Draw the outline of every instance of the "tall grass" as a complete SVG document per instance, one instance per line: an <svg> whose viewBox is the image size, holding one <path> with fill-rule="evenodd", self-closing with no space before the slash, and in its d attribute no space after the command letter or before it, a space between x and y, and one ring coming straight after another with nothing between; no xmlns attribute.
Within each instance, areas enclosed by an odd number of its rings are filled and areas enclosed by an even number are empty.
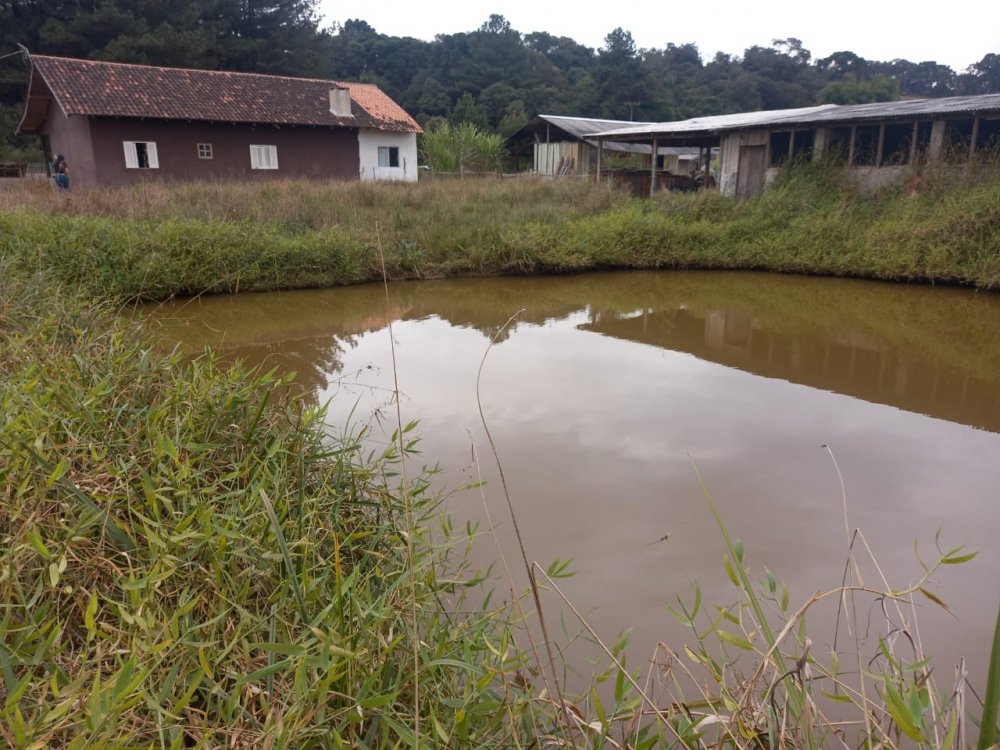
<svg viewBox="0 0 1000 750"><path fill-rule="evenodd" d="M362 452L357 436L325 434L321 411L293 393L287 377L220 366L209 354L187 366L151 350L142 335L66 291L0 274L0 744L13 748L293 748L386 747L415 744L414 715L419 716L423 747L475 747L504 744L511 735L524 735L529 703L514 675L524 669L503 607L480 612L464 598L470 572L451 560L449 530L422 475L402 487L395 477L401 457L395 443L376 456ZM411 451L414 437L408 432L401 449Z"/></svg>
<svg viewBox="0 0 1000 750"><path fill-rule="evenodd" d="M801 164L758 200L740 202L709 192L693 195L660 194L653 200L633 199L612 190L575 182L503 180L434 181L412 185L267 183L236 185L142 185L128 189L83 191L64 201L42 185L0 192L0 252L20 273L47 268L60 280L119 298L160 299L171 295L349 284L382 278L374 227L378 227L389 278L532 273L560 273L607 268L688 268L747 269L963 284L985 289L1000 289L1000 170L958 178L926 179L917 195L890 189L871 197L863 197L832 172Z"/></svg>

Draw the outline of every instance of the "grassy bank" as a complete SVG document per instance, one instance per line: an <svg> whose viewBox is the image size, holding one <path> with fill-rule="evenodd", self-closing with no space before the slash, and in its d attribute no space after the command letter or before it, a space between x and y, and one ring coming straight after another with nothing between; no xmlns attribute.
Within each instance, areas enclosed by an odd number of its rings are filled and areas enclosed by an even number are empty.
<svg viewBox="0 0 1000 750"><path fill-rule="evenodd" d="M208 357L183 367L176 357L153 353L143 335L49 284L14 281L0 272L0 636L0 745L12 748L279 748L388 747L411 741L417 726L440 747L500 745L512 734L527 735L526 700L511 678L522 665L510 644L506 609L481 612L465 604L454 579L469 576L450 562L448 545L422 476L400 485L398 454L363 455L355 438L324 434L321 411L290 393L283 377L218 366ZM433 545L426 531L438 527Z"/></svg>
<svg viewBox="0 0 1000 750"><path fill-rule="evenodd" d="M748 269L964 284L986 289L1000 288L1000 177L995 170L975 178L926 180L916 196L888 190L873 198L860 196L846 182L810 166L793 171L758 201L739 202L711 193L693 195L662 194L652 201L632 199L589 184L523 181L462 181L409 185L275 183L256 185L146 185L128 189L87 191L62 199L42 184L0 192L0 252L20 271L47 269L62 281L117 298L162 299L170 295L340 285L381 278L380 245L390 278L493 274L554 273L606 268L689 268Z"/></svg>

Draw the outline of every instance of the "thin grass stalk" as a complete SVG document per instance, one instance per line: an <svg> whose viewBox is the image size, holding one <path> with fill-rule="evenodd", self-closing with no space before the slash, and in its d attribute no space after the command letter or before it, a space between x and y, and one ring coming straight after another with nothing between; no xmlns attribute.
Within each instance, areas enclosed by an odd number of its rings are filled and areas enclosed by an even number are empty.
<svg viewBox="0 0 1000 750"><path fill-rule="evenodd" d="M998 611L990 655L989 669L984 699L980 733L977 750L984 750L997 744L997 728L998 708L1000 708L1000 607Z"/></svg>
<svg viewBox="0 0 1000 750"><path fill-rule="evenodd" d="M603 641L556 583L535 561L532 565L541 575L569 608L606 655L611 660L653 712L673 733L678 740L683 742L683 738L666 718L646 692Z"/></svg>
<svg viewBox="0 0 1000 750"><path fill-rule="evenodd" d="M483 489L484 483L478 451L473 442L473 460L476 468L479 491L489 531L494 543L496 550L507 580L511 597L511 602L520 621L524 626L530 649L536 664L541 667L541 662L538 656L537 648L529 626L526 614L521 604L521 599L517 594L513 575L502 548ZM528 707L529 717L536 734L538 726L533 705L529 700ZM542 676L543 682L548 690L544 669L538 671ZM504 679L505 689L509 686ZM511 721L513 729L513 716Z"/></svg>
<svg viewBox="0 0 1000 750"><path fill-rule="evenodd" d="M279 546L290 583L292 587L299 610L303 626L308 627L310 623L308 612L297 572L293 562L280 524L271 502L264 488L259 486L258 493L268 517Z"/></svg>
<svg viewBox="0 0 1000 750"><path fill-rule="evenodd" d="M384 255L378 223L375 230L382 273L388 324L394 388L393 394L397 421L397 433L400 467L400 495L403 503L406 528L406 546L411 609L414 706L414 750L419 750L421 738L420 679L420 658L419 649L421 641L417 608L415 558L413 537L415 529L406 470L406 456L400 398L397 362L392 324L392 317Z"/></svg>
<svg viewBox="0 0 1000 750"><path fill-rule="evenodd" d="M857 537L857 529L852 535L848 512L848 500L844 478L838 462L831 446L823 444L823 448L827 451L836 472L841 492L842 507L847 546L847 560L845 564L845 583L848 568L852 578L852 583L863 584L863 577L853 552L854 548L854 542ZM849 595L850 605L850 619L848 623L848 629L854 640L856 664L858 672L860 692L863 706L867 707L868 703L865 677L861 654L860 635L858 628L856 601L853 592ZM863 712L865 724L865 738L870 738L872 733L871 721L867 708ZM838 627L835 624L834 649L836 649ZM841 604L846 603L848 594L841 598ZM839 608L837 618L839 623Z"/></svg>
<svg viewBox="0 0 1000 750"><path fill-rule="evenodd" d="M736 546L730 536L728 530L696 464L692 460L692 464L704 496L709 506L715 520L722 534L728 551L733 561L733 565L745 594L753 610L759 626L764 634L768 645L772 647L775 645L775 637L763 610L746 575L745 569L736 550ZM785 670L785 665L780 654L776 653L780 668Z"/></svg>
<svg viewBox="0 0 1000 750"><path fill-rule="evenodd" d="M476 396L478 412L499 473L502 489L512 524L538 616L548 660L548 668L551 674L559 707L557 715L563 718L568 737L573 740L573 722L559 683L555 665L555 658L545 622L539 589L534 574L532 565L529 561L507 483L499 453L489 428L482 405L481 392L481 379L487 356L498 339L524 310L522 309L512 314L492 338L484 353L477 371L476 384ZM544 667L539 661L540 672L548 690Z"/></svg>

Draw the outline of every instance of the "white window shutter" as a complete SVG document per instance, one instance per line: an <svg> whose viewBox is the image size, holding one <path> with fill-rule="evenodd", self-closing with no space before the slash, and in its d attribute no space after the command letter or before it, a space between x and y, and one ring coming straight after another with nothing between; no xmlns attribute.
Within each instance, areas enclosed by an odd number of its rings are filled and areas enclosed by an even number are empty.
<svg viewBox="0 0 1000 750"><path fill-rule="evenodd" d="M146 142L148 164L149 168L154 169L159 168L157 149L155 142Z"/></svg>
<svg viewBox="0 0 1000 750"><path fill-rule="evenodd" d="M250 145L251 169L270 170L278 170L278 165L277 150L276 146L270 145Z"/></svg>
<svg viewBox="0 0 1000 750"><path fill-rule="evenodd" d="M135 142L127 141L123 141L126 168L134 169L138 167L138 160L135 146Z"/></svg>

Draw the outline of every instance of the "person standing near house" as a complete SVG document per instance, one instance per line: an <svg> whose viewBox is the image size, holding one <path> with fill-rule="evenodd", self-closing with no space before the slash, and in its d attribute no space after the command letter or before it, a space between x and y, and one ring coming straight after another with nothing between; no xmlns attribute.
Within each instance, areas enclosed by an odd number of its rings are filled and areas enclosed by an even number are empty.
<svg viewBox="0 0 1000 750"><path fill-rule="evenodd" d="M68 165L62 154L58 154L52 164L52 175L56 185L60 191L67 191L70 189Z"/></svg>

